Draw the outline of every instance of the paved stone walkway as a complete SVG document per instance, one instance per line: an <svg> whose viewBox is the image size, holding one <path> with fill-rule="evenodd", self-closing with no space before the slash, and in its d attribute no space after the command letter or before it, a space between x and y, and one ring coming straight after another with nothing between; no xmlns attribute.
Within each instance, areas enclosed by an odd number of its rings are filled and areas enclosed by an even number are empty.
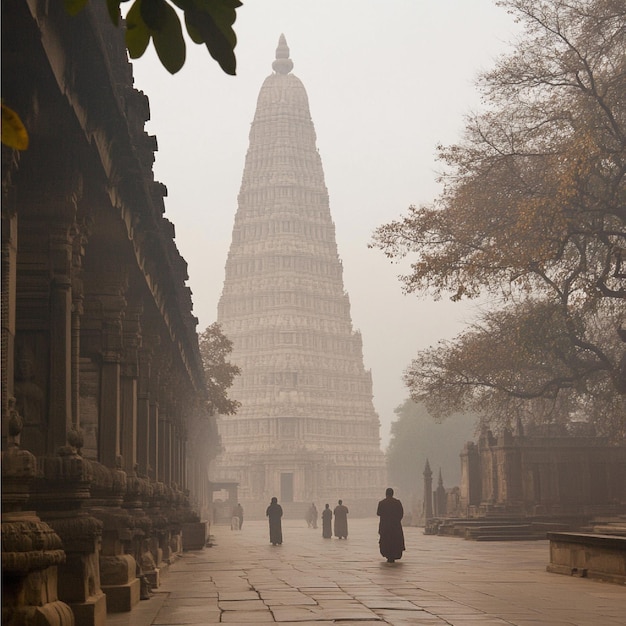
<svg viewBox="0 0 626 626"><path fill-rule="evenodd" d="M107 626L160 626L213 624L219 622L237 624L328 625L332 624L454 626L626 626L626 587L547 573L548 541L478 543L452 538L425 536L420 528L405 528L407 551L401 561L388 565L377 551L377 519L350 520L348 540L323 540L320 530L308 529L304 521L284 520L283 525L284 545L270 546L266 522L246 521L240 533L221 525L211 529L217 545L202 551L185 553L167 572L160 587L150 600L142 601L131 613L108 616Z"/></svg>

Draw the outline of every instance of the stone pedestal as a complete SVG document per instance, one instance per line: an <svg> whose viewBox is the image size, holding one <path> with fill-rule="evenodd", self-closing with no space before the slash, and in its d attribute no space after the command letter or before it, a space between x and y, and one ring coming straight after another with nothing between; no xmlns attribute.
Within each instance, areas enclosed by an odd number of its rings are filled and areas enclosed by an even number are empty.
<svg viewBox="0 0 626 626"><path fill-rule="evenodd" d="M32 499L42 519L50 525L62 540L67 560L59 566L59 597L69 604L80 626L106 626L106 599L100 587L99 559L102 531L102 523L81 508L89 496L89 490L93 475L90 462L78 454L75 445L71 444L60 449L58 456L38 458L41 475L34 483ZM67 440L74 440L69 435Z"/></svg>
<svg viewBox="0 0 626 626"><path fill-rule="evenodd" d="M10 513L2 513L2 624L25 626L75 626L74 615L67 604L59 600L57 586L59 580L58 567L66 560L60 538L48 525L43 522L31 511Z"/></svg>
<svg viewBox="0 0 626 626"><path fill-rule="evenodd" d="M127 488L127 474L119 469L111 469L94 462L95 485L92 489L92 499L97 506L92 509L93 515L100 519L103 525L102 546L99 563L100 583L106 595L107 613L129 611L140 601L140 581L137 577L137 563L133 555L127 553L127 549L132 545L135 533L133 517L121 507Z"/></svg>
<svg viewBox="0 0 626 626"><path fill-rule="evenodd" d="M102 589L106 595L107 601L107 611L111 613L130 611L140 600L140 582L136 575L136 561L131 555L117 555L110 557L102 556L100 562L100 570L102 574L102 579L108 584L102 584Z"/></svg>
<svg viewBox="0 0 626 626"><path fill-rule="evenodd" d="M201 550L205 547L207 536L207 522L189 522L182 525L182 544L183 550Z"/></svg>
<svg viewBox="0 0 626 626"><path fill-rule="evenodd" d="M59 599L57 585L59 578L57 568L65 562L66 556L59 536L32 511L21 510L29 495L29 488L36 472L36 459L29 451L21 450L15 440L19 440L21 420L15 413L9 428L9 449L2 453L1 465L2 469L2 624L9 626L75 626L74 616L70 607Z"/></svg>

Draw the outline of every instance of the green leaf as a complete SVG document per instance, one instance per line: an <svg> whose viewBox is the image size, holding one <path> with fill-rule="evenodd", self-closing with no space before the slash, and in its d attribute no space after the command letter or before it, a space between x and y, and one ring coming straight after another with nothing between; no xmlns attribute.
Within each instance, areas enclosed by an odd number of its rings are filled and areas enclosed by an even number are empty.
<svg viewBox="0 0 626 626"><path fill-rule="evenodd" d="M187 30L194 43L205 43L210 54L227 74L234 75L236 71L236 59L233 51L237 42L236 35L232 27L236 19L236 9L243 4L238 0L196 0L195 8L185 10L185 18Z"/></svg>
<svg viewBox="0 0 626 626"><path fill-rule="evenodd" d="M184 40L180 21L174 9L170 6L166 4L166 16L165 21L160 28L152 33L154 43L156 51L163 65L169 72L173 74L180 70L184 64L186 56L186 48Z"/></svg>
<svg viewBox="0 0 626 626"><path fill-rule="evenodd" d="M185 11L190 10L188 9L193 9L195 5L195 0L172 0L172 3L182 10Z"/></svg>
<svg viewBox="0 0 626 626"><path fill-rule="evenodd" d="M134 59L141 57L144 53L150 41L151 34L147 26L141 16L141 4L142 0L136 0L126 16L126 44L130 57Z"/></svg>
<svg viewBox="0 0 626 626"><path fill-rule="evenodd" d="M120 16L120 5L123 0L106 0L107 9L111 21L116 27L119 26Z"/></svg>
<svg viewBox="0 0 626 626"><path fill-rule="evenodd" d="M89 0L64 0L64 6L66 11L69 15L74 16L84 9L88 1Z"/></svg>
<svg viewBox="0 0 626 626"><path fill-rule="evenodd" d="M173 11L172 7L165 2L165 0L142 0L141 5L141 17L151 31L159 31L166 28L167 21L170 19L170 15L169 11Z"/></svg>

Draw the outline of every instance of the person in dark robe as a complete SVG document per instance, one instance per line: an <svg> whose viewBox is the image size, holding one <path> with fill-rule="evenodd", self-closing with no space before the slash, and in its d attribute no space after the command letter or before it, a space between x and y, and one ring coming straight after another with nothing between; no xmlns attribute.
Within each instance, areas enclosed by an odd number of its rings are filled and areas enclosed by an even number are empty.
<svg viewBox="0 0 626 626"><path fill-rule="evenodd" d="M343 501L339 499L338 504L333 511L334 517L334 535L340 539L347 539L348 533L348 529L347 516L349 512L347 507L343 505Z"/></svg>
<svg viewBox="0 0 626 626"><path fill-rule="evenodd" d="M327 502L321 516L322 518L322 534L323 538L332 538L332 515L333 515L328 503Z"/></svg>
<svg viewBox="0 0 626 626"><path fill-rule="evenodd" d="M394 493L393 488L386 488L386 497L378 503L377 514L380 518L379 525L379 546L381 555L386 558L388 563L392 563L400 559L405 548L403 529L401 523L403 516L403 507L401 501L393 497Z"/></svg>
<svg viewBox="0 0 626 626"><path fill-rule="evenodd" d="M282 507L279 505L276 497L272 497L270 505L267 507L266 514L269 520L270 543L273 545L281 545L283 540L282 535L282 525L281 520L283 513Z"/></svg>

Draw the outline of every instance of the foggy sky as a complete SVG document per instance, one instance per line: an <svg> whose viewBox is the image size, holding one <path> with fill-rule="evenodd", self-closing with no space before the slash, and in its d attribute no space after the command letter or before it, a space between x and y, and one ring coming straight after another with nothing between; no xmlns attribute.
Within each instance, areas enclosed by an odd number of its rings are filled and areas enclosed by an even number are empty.
<svg viewBox="0 0 626 626"><path fill-rule="evenodd" d="M237 12L237 77L226 76L204 48L188 41L186 65L173 77L160 64L152 48L134 64L135 87L149 95L151 114L146 130L157 137L159 148L154 169L156 179L167 186L166 217L175 224L177 246L188 263L195 314L201 331L216 319L251 124L261 83L270 74L280 33L285 33L295 73L307 89L344 271L344 285L350 297L353 327L362 330L365 366L372 370L375 406L380 416L383 447L387 446L394 409L409 395L400 377L418 350L455 336L473 315L471 307L403 294L397 277L402 268L389 262L380 251L366 248L375 227L400 217L410 205L430 202L438 193L436 146L460 140L466 114L481 107L475 81L478 72L490 68L517 32L511 17L491 0L265 0L248 0Z"/></svg>

